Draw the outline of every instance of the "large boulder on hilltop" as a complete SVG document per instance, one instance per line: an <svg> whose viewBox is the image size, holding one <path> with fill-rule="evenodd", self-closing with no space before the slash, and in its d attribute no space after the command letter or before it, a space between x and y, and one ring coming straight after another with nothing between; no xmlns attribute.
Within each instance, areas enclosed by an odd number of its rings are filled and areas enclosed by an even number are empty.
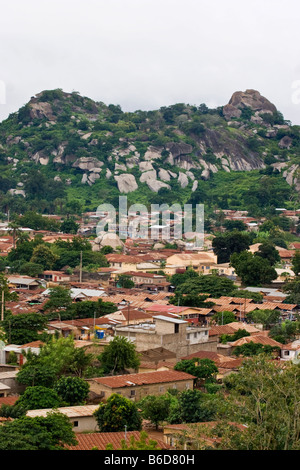
<svg viewBox="0 0 300 470"><path fill-rule="evenodd" d="M251 108L254 112L269 113L273 113L277 112L275 105L271 103L268 99L264 97L256 90L249 89L244 92L240 91L234 92L228 104L223 107L223 114L226 119L236 118L240 117L242 109L247 107Z"/></svg>
<svg viewBox="0 0 300 470"><path fill-rule="evenodd" d="M240 108L236 107L231 104L228 104L223 107L223 114L226 119L238 118L241 116L242 112Z"/></svg>
<svg viewBox="0 0 300 470"><path fill-rule="evenodd" d="M51 121L55 120L55 118L51 105L47 102L30 102L29 105L29 111L31 119L41 119L45 118Z"/></svg>

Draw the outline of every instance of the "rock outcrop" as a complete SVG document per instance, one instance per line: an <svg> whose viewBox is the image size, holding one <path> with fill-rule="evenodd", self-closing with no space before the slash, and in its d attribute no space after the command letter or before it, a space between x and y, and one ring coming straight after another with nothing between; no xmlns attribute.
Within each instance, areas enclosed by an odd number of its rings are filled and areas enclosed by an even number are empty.
<svg viewBox="0 0 300 470"><path fill-rule="evenodd" d="M184 173L180 172L178 177L178 181L183 189L184 188L187 186L188 186L189 182L187 175Z"/></svg>
<svg viewBox="0 0 300 470"><path fill-rule="evenodd" d="M117 234L108 232L99 232L96 237L92 243L93 247L93 251L100 251L101 248L105 246L109 246L115 250L119 247L124 247L124 243Z"/></svg>
<svg viewBox="0 0 300 470"><path fill-rule="evenodd" d="M244 92L240 91L234 92L228 104L223 107L223 114L226 119L237 118L241 117L242 109L245 108L250 108L254 111L262 113L275 113L277 110L274 104L264 97L257 91L252 89L249 89Z"/></svg>
<svg viewBox="0 0 300 470"><path fill-rule="evenodd" d="M160 189L165 188L170 190L171 188L169 185L161 181L154 179L148 179L146 182L150 190L154 192L158 192Z"/></svg>
<svg viewBox="0 0 300 470"><path fill-rule="evenodd" d="M117 183L119 191L122 193L129 193L134 191L138 189L138 185L134 176L135 175L129 174L122 174L120 175L115 175L114 178Z"/></svg>
<svg viewBox="0 0 300 470"><path fill-rule="evenodd" d="M92 157L81 157L74 162L72 166L75 168L78 168L82 170L89 170L95 168L100 168L105 164L96 158Z"/></svg>
<svg viewBox="0 0 300 470"><path fill-rule="evenodd" d="M31 119L41 119L45 118L49 120L49 121L53 121L55 120L55 116L52 109L51 105L47 102L32 102L29 104L30 110L30 115Z"/></svg>

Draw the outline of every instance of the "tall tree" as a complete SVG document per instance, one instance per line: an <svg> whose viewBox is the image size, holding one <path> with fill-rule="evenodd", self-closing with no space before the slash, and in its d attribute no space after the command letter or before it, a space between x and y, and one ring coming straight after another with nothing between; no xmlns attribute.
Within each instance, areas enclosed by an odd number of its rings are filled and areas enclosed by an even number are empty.
<svg viewBox="0 0 300 470"><path fill-rule="evenodd" d="M60 286L56 286L52 288L51 288L49 292L49 299L44 306L44 311L55 312L62 309L66 309L72 305L72 299L70 289Z"/></svg>
<svg viewBox="0 0 300 470"><path fill-rule="evenodd" d="M68 405L72 406L81 405L85 403L87 399L89 391L89 384L83 379L79 377L68 376L63 376L55 383L54 389L57 393L60 398Z"/></svg>
<svg viewBox="0 0 300 470"><path fill-rule="evenodd" d="M230 258L233 253L239 253L243 251L248 249L250 245L250 235L235 230L230 232L217 236L213 239L212 244L214 252L218 257L218 263L226 263L230 261Z"/></svg>
<svg viewBox="0 0 300 470"><path fill-rule="evenodd" d="M268 261L271 266L274 266L276 263L281 261L281 259L278 250L276 250L275 245L270 242L263 242L259 247L258 251L255 254L255 256L258 256Z"/></svg>
<svg viewBox="0 0 300 470"><path fill-rule="evenodd" d="M100 403L99 408L94 412L100 432L113 432L124 431L126 425L128 431L141 430L142 418L136 404L130 400L118 394L113 394L107 399L106 403Z"/></svg>
<svg viewBox="0 0 300 470"><path fill-rule="evenodd" d="M19 223L14 221L13 221L8 224L8 232L11 236L12 234L13 242L13 248L17 247L16 246L16 243L18 238L22 232L20 229L21 228Z"/></svg>
<svg viewBox="0 0 300 470"><path fill-rule="evenodd" d="M72 424L68 417L59 412L51 412L45 417L36 417L32 418L26 416L7 422L0 427L0 450L38 450L42 451L57 450L64 450L66 445L77 445L77 440L75 434L72 429Z"/></svg>
<svg viewBox="0 0 300 470"><path fill-rule="evenodd" d="M40 339L41 332L45 329L47 320L42 314L36 313L30 313L15 315L10 314L12 313L7 313L2 323L2 327L5 333L5 336L8 342L11 343L21 345Z"/></svg>
<svg viewBox="0 0 300 470"><path fill-rule="evenodd" d="M298 250L296 250L292 259L292 269L296 277L297 276L298 276L300 272L300 251Z"/></svg>
<svg viewBox="0 0 300 470"><path fill-rule="evenodd" d="M225 393L222 398L222 404L223 422L229 421L243 424L245 429L241 432L239 428L232 429L223 432L220 448L230 450L300 450L300 417L299 412L300 390L300 381L299 366L287 361L283 367L276 361L271 361L266 355L260 355L256 357L244 360L238 374L232 374L224 379Z"/></svg>
<svg viewBox="0 0 300 470"><path fill-rule="evenodd" d="M156 395L149 395L141 399L138 403L139 408L142 410L142 415L144 419L149 420L156 426L156 429L158 429L159 424L167 419L169 414L170 406L171 402L170 395L166 394L167 395L154 396Z"/></svg>
<svg viewBox="0 0 300 470"><path fill-rule="evenodd" d="M47 246L43 244L36 246L33 251L32 258L31 256L30 262L44 266L44 270L51 269L52 269L54 265L58 258L56 254Z"/></svg>
<svg viewBox="0 0 300 470"><path fill-rule="evenodd" d="M113 340L107 345L102 353L98 358L102 366L105 373L115 374L123 372L127 369L136 369L139 365L140 361L138 353L136 351L135 345L126 338L122 336L115 336Z"/></svg>
<svg viewBox="0 0 300 470"><path fill-rule="evenodd" d="M185 359L180 361L174 366L174 370L182 371L194 375L198 379L202 379L210 381L215 378L218 371L217 367L213 361L209 359L200 359L196 357L192 359Z"/></svg>
<svg viewBox="0 0 300 470"><path fill-rule="evenodd" d="M254 254L248 251L244 251L240 253L235 253L231 255L230 262L231 266L233 266L238 277L240 277L243 284L249 286L258 286L268 284L277 278L277 273L273 266L271 266L268 260Z"/></svg>

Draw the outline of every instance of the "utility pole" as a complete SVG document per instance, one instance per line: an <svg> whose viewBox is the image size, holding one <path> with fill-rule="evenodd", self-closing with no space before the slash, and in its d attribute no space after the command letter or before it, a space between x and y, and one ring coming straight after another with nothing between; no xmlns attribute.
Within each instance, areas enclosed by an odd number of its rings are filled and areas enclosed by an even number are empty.
<svg viewBox="0 0 300 470"><path fill-rule="evenodd" d="M1 321L4 321L4 287L2 290L1 308Z"/></svg>
<svg viewBox="0 0 300 470"><path fill-rule="evenodd" d="M82 250L80 253L80 266L79 279L80 284L82 281Z"/></svg>

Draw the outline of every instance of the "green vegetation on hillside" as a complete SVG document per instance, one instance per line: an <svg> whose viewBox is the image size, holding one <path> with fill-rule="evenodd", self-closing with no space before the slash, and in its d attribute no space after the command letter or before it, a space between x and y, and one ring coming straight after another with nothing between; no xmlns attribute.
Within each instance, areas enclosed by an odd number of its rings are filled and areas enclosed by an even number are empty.
<svg viewBox="0 0 300 470"><path fill-rule="evenodd" d="M121 106L94 101L75 92L66 93L59 89L43 91L0 124L0 213L23 213L37 209L41 213L53 213L64 214L68 212L68 204L77 204L80 211L95 210L103 201L117 205L120 193L114 176L120 174L133 175L139 187L127 194L129 205L138 202L148 206L152 203L204 203L207 214L211 214L215 207L247 210L256 217L274 213L276 207L293 208L295 203L292 187L288 184L274 163L298 164L300 155L300 128L285 121L280 113L262 115L263 121L252 122L253 110L244 108L241 117L228 122L223 116L222 107L210 110L204 103L198 106L180 103L151 111L122 112ZM153 169L158 173L161 168L174 173L167 183L171 189L163 187L156 192L150 189L145 181L140 183L141 172L139 165L149 148L159 152L151 161ZM82 169L76 162L85 158L93 159L100 172L93 173L94 180L87 182L82 181L83 177L88 178L93 168ZM186 173L188 167L194 176L188 176L188 185L181 185L177 178L180 173ZM289 145L279 145L282 138L290 138ZM203 170L209 165L208 175L203 176ZM192 190L194 180L199 186Z"/></svg>

